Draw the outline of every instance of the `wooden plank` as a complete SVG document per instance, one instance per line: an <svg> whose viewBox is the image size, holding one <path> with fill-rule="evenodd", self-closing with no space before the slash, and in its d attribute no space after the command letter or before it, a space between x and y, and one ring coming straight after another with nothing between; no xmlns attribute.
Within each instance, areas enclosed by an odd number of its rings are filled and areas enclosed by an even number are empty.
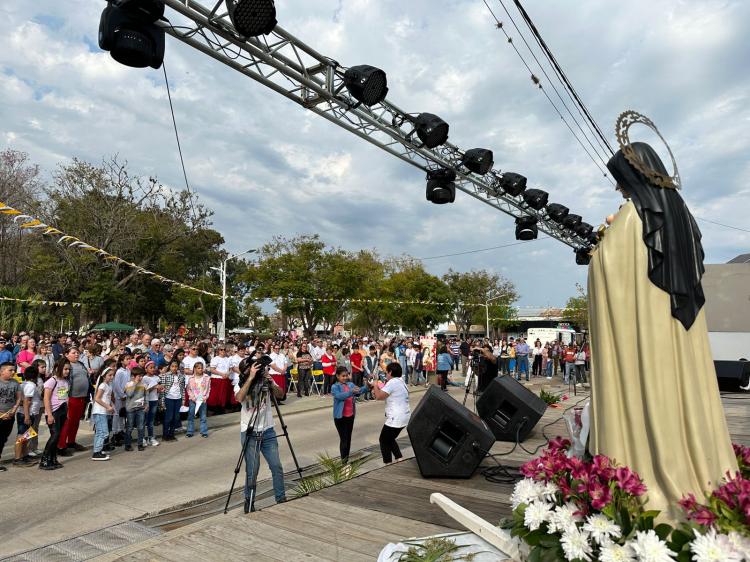
<svg viewBox="0 0 750 562"><path fill-rule="evenodd" d="M220 529L212 528L204 532L198 533L190 536L191 544L196 542L210 549L213 554L212 558L216 560L233 560L239 558L246 558L256 562L275 562L275 559L265 556L257 551L239 551L226 542Z"/></svg>
<svg viewBox="0 0 750 562"><path fill-rule="evenodd" d="M447 527L410 519L397 515L386 517L380 512L366 509L358 506L341 503L322 498L318 494L314 496L295 501L305 502L300 506L305 510L317 514L340 516L342 520L353 522L365 521L370 526L376 526L385 532L391 533L395 536L408 537L418 537L451 532L456 528Z"/></svg>
<svg viewBox="0 0 750 562"><path fill-rule="evenodd" d="M392 484L396 487L409 486L426 489L432 492L438 492L450 497L454 493L477 499L485 499L508 503L509 495L512 491L512 485L494 484L486 481L484 477L476 476L470 480L424 479L418 474L413 476L390 475L381 471L375 471L367 475L370 480L377 481L376 485ZM484 484L491 486L488 490Z"/></svg>

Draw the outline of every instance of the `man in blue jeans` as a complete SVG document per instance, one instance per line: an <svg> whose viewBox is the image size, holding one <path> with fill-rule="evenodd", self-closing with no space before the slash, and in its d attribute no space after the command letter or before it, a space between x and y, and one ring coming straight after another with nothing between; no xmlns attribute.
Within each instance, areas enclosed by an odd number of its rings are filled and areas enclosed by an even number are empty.
<svg viewBox="0 0 750 562"><path fill-rule="evenodd" d="M516 379L520 380L522 373L525 373L525 380L529 382L528 357L530 348L523 338L519 338L515 348L516 350L516 368L517 370Z"/></svg>
<svg viewBox="0 0 750 562"><path fill-rule="evenodd" d="M277 437L274 430L273 407L269 393L265 393L265 398L258 403L260 390L262 386L262 378L266 379L269 388L277 400L282 397L284 392L274 381L266 369L259 377L260 365L247 358L239 364L240 380L234 385L235 399L242 404L240 421L241 439L240 444L244 447L246 435L248 440L245 452L246 479L244 489L244 513L254 510L251 500L251 488L257 477L259 466L255 461L255 452L258 445L271 471L276 503L286 502L283 468L279 457ZM254 424L249 427L251 420Z"/></svg>

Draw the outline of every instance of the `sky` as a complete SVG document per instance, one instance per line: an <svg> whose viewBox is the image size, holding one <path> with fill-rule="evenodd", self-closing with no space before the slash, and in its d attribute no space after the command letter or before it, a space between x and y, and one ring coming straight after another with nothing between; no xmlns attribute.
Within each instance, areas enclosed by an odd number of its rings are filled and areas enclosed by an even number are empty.
<svg viewBox="0 0 750 562"><path fill-rule="evenodd" d="M165 61L190 185L214 212L213 226L224 236L229 253L258 247L275 235L319 234L327 244L353 250L372 248L384 256L408 255L426 258L515 243L512 218L459 192L453 205L434 205L424 200L425 174L181 42L167 36ZM684 197L696 217L748 229L750 160L750 1L633 0L628 2L589 0L524 0L525 7L548 46L613 146L615 121L621 112L631 108L651 117L673 150L682 180ZM386 71L390 90L388 99L406 111L438 113L450 126L449 141L464 149L482 147L493 149L496 169L517 172L596 226L623 201L566 127L509 44L481 0L277 0L277 18L284 29L345 66L369 63ZM166 186L184 186L162 70L126 68L96 46L102 2L91 0L40 0L33 2L2 2L0 13L0 147L24 151L50 175L57 165L78 158L96 162L115 154L128 162L132 173L158 177ZM453 270L490 269L515 282L521 306L561 306L586 280L586 267L576 266L572 249L550 238L466 255L423 260L428 271L437 275ZM750 250L750 234L700 220L707 263L721 263ZM551 84L534 61L499 0L487 1L554 101L567 116ZM643 127L631 129L631 139L652 142L653 136ZM512 0L504 3L521 31L526 31Z"/></svg>

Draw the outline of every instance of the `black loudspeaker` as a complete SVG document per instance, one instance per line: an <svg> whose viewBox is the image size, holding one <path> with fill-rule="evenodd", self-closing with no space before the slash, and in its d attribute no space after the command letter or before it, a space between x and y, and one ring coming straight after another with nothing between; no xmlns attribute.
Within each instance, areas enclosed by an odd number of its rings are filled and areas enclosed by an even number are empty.
<svg viewBox="0 0 750 562"><path fill-rule="evenodd" d="M475 404L479 415L487 424L497 440L515 442L517 438L519 442L523 442L540 419L547 408L547 404L539 397L510 376L501 376L496 378L489 384Z"/></svg>
<svg viewBox="0 0 750 562"><path fill-rule="evenodd" d="M714 362L719 388L721 391L741 391L740 386L747 387L750 382L750 361L736 361L720 360Z"/></svg>
<svg viewBox="0 0 750 562"><path fill-rule="evenodd" d="M421 475L426 478L432 477L455 478L470 478L496 439L485 422L438 387L433 385L425 394L411 415L407 430Z"/></svg>

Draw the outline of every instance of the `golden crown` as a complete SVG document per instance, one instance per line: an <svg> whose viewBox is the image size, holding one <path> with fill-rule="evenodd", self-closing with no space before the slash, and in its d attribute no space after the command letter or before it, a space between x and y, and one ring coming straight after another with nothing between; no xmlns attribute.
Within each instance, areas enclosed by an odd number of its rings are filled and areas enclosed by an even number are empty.
<svg viewBox="0 0 750 562"><path fill-rule="evenodd" d="M647 117L633 110L628 110L619 115L616 124L616 135L619 146L628 162L641 173L653 184L660 187L678 189L682 186L675 158L669 146L653 122ZM638 123L642 124L653 130L655 134L659 137L666 147L672 162L674 173L671 177L650 168L638 156L630 143L628 130L633 125Z"/></svg>

